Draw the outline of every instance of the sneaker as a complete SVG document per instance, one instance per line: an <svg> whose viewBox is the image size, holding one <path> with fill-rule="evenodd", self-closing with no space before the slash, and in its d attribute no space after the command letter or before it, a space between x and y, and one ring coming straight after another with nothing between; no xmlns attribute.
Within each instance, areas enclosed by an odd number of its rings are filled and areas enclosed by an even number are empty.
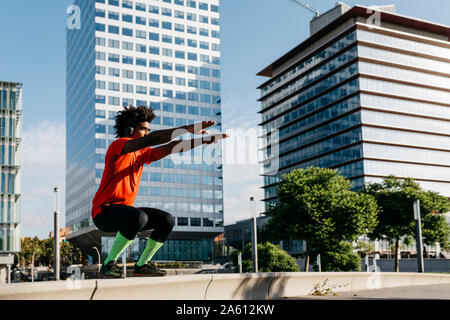
<svg viewBox="0 0 450 320"><path fill-rule="evenodd" d="M138 266L137 263L135 264L132 275L137 277L142 276L149 276L147 277L156 276L165 276L167 272L158 268L154 263L150 261L148 264L142 266Z"/></svg>
<svg viewBox="0 0 450 320"><path fill-rule="evenodd" d="M110 261L105 265L103 264L100 270L99 275L100 278L124 278L122 271L117 265L117 261L114 260Z"/></svg>

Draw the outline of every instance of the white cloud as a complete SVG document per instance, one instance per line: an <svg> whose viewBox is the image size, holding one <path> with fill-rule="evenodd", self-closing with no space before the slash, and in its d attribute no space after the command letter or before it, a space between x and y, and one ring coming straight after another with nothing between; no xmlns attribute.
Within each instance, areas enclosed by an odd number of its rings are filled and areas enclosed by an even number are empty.
<svg viewBox="0 0 450 320"><path fill-rule="evenodd" d="M52 189L56 186L60 188L59 197L60 227L65 227L65 202L64 198L65 182L65 127L63 122L52 123L48 122L42 122L30 126L23 130L21 149L21 164L22 168L21 173L21 236L37 236L40 238L47 238L49 233L53 228L54 197Z"/></svg>

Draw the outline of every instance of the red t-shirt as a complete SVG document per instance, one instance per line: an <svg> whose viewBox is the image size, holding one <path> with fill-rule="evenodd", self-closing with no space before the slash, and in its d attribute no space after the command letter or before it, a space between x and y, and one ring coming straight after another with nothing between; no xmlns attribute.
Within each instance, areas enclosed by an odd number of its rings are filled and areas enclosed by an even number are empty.
<svg viewBox="0 0 450 320"><path fill-rule="evenodd" d="M101 204L121 204L133 206L136 198L143 169L143 164L149 164L153 161L159 160L162 156L159 150L147 147L140 150L122 155L121 153L124 146L127 141L131 140L131 138L120 138L111 143L106 153L105 160L105 167L99 187L94 197L91 213L93 218L101 211Z"/></svg>

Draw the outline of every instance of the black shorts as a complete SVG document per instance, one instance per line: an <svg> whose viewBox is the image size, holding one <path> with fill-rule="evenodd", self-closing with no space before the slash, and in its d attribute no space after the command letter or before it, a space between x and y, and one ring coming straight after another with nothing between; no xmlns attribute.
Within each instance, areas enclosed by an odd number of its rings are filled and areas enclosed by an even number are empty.
<svg viewBox="0 0 450 320"><path fill-rule="evenodd" d="M126 238L131 240L134 239L139 232L153 229L150 238L159 242L164 242L168 237L172 230L175 223L172 215L164 211L153 208L137 208L130 206L118 204L101 205L101 212L96 215L93 219L95 226L100 230L104 232L115 232L119 231Z"/></svg>

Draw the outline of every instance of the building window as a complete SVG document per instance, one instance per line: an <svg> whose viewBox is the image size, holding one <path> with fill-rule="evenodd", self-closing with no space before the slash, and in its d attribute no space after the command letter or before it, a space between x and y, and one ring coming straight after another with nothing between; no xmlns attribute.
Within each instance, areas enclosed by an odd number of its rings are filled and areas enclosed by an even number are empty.
<svg viewBox="0 0 450 320"><path fill-rule="evenodd" d="M201 218L196 218L192 217L191 216L190 221L191 226L201 226Z"/></svg>
<svg viewBox="0 0 450 320"><path fill-rule="evenodd" d="M180 64L176 64L175 66L175 70L181 72L185 72L185 65Z"/></svg>
<svg viewBox="0 0 450 320"><path fill-rule="evenodd" d="M188 218L186 217L177 217L177 225L182 226L187 226L188 224Z"/></svg>
<svg viewBox="0 0 450 320"><path fill-rule="evenodd" d="M159 41L159 34L157 33L150 32L149 35L149 40Z"/></svg>
<svg viewBox="0 0 450 320"><path fill-rule="evenodd" d="M122 49L126 50L133 51L133 43L124 41L122 43Z"/></svg>
<svg viewBox="0 0 450 320"><path fill-rule="evenodd" d="M126 22L133 23L133 16L128 14L122 14L122 21Z"/></svg>
<svg viewBox="0 0 450 320"><path fill-rule="evenodd" d="M143 66L147 66L147 60L144 58L136 58L136 65Z"/></svg>
<svg viewBox="0 0 450 320"><path fill-rule="evenodd" d="M175 52L175 56L176 58L185 59L185 52L176 50Z"/></svg>
<svg viewBox="0 0 450 320"><path fill-rule="evenodd" d="M160 62L156 60L149 60L149 67L154 68L158 68L159 70L160 66Z"/></svg>
<svg viewBox="0 0 450 320"><path fill-rule="evenodd" d="M198 57L196 53L188 53L188 59L190 60L197 61L198 59Z"/></svg>
<svg viewBox="0 0 450 320"><path fill-rule="evenodd" d="M136 38L142 39L146 39L146 32L142 30L136 30Z"/></svg>
<svg viewBox="0 0 450 320"><path fill-rule="evenodd" d="M153 5L149 5L149 11L150 13L159 14L159 7Z"/></svg>
<svg viewBox="0 0 450 320"><path fill-rule="evenodd" d="M133 35L133 30L128 28L122 28L122 35L127 36L128 36L132 37Z"/></svg>
<svg viewBox="0 0 450 320"><path fill-rule="evenodd" d="M187 26L187 33L193 34L197 34L197 28L192 26Z"/></svg>
<svg viewBox="0 0 450 320"><path fill-rule="evenodd" d="M161 14L166 16L170 16L171 18L172 14L172 10L167 8L161 8Z"/></svg>
<svg viewBox="0 0 450 320"><path fill-rule="evenodd" d="M127 64L133 64L133 57L129 56L123 56L122 59L122 63Z"/></svg>
<svg viewBox="0 0 450 320"><path fill-rule="evenodd" d="M114 34L119 34L119 27L110 25L108 27L108 32Z"/></svg>
<svg viewBox="0 0 450 320"><path fill-rule="evenodd" d="M109 98L108 96L108 103L109 105L118 106L120 105L120 98L116 97L114 97L110 96Z"/></svg>
<svg viewBox="0 0 450 320"><path fill-rule="evenodd" d="M96 23L95 26L95 30L98 31L105 32L105 26L104 24Z"/></svg>
<svg viewBox="0 0 450 320"><path fill-rule="evenodd" d="M162 65L164 70L173 70L173 64L169 62L163 62L163 64Z"/></svg>
<svg viewBox="0 0 450 320"><path fill-rule="evenodd" d="M162 23L162 27L163 29L172 30L172 23L170 22L163 21Z"/></svg>
<svg viewBox="0 0 450 320"><path fill-rule="evenodd" d="M125 78L130 79L134 79L134 72L132 70L128 70L124 69L122 71L122 77ZM119 69L117 69L117 72L119 72Z"/></svg>
<svg viewBox="0 0 450 320"><path fill-rule="evenodd" d="M187 0L187 6L192 8L196 8L196 1L192 0Z"/></svg>
<svg viewBox="0 0 450 320"><path fill-rule="evenodd" d="M122 7L124 8L133 9L133 5L132 1L128 0L122 0Z"/></svg>
<svg viewBox="0 0 450 320"><path fill-rule="evenodd" d="M108 71L108 75L111 76L116 77L120 77L120 69L116 68L109 68Z"/></svg>
<svg viewBox="0 0 450 320"><path fill-rule="evenodd" d="M149 53L152 54L158 55L160 54L160 50L159 47L157 47L149 46Z"/></svg>
<svg viewBox="0 0 450 320"><path fill-rule="evenodd" d="M146 9L146 4L142 3L136 3L135 7L136 9L136 10L140 11L144 11L145 13Z"/></svg>
<svg viewBox="0 0 450 320"><path fill-rule="evenodd" d="M211 12L219 12L219 6L211 4L210 6Z"/></svg>

